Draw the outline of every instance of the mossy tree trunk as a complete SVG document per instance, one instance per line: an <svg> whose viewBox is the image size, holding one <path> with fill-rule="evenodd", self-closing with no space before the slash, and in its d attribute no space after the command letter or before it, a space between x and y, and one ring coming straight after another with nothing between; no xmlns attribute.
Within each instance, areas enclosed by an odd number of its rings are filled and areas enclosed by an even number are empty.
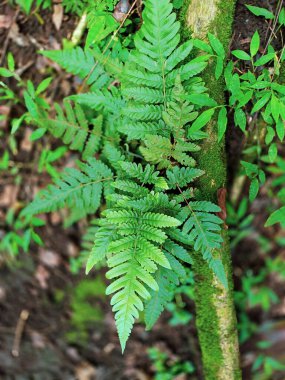
<svg viewBox="0 0 285 380"><path fill-rule="evenodd" d="M196 293L196 321L202 356L204 376L205 380L234 380L241 379L241 375L239 363L239 350L237 332L237 324L233 299L233 286L231 256L228 241L227 230L222 233L224 240L223 248L214 254L221 257L228 276L229 289L225 289L217 280L200 254L194 254L194 265ZM207 39L207 32L214 33L223 44L226 52L228 51L232 28L235 0L184 0L184 5L179 17L183 27L184 38L194 37L203 39ZM199 168L204 169L206 173L199 185L201 192L202 199L217 202L217 194L219 189L226 188L226 165L224 147L224 142L218 144L217 135L217 114L207 127L208 138L202 147L198 162ZM220 104L224 104L224 83L222 78L217 81L214 75L216 63L211 61L203 76L211 96Z"/></svg>

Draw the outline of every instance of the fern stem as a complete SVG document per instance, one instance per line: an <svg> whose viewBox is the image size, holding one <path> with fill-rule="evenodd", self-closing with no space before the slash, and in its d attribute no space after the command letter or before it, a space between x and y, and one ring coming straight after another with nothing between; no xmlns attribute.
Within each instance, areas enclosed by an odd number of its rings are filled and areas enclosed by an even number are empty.
<svg viewBox="0 0 285 380"><path fill-rule="evenodd" d="M224 242L223 247L214 254L221 257L227 274L229 289L224 288L218 281L209 267L199 253L193 252L194 270L195 274L196 322L202 355L204 378L208 380L237 380L241 379L239 364L239 351L237 333L237 325L233 299L232 267L227 232L223 230L222 235ZM196 0L185 0L183 9L181 13L182 23L184 27L184 38L198 37L205 38L208 32L215 34L227 50L230 38L232 19L234 8L235 0L210 0L203 2ZM224 140L218 145L217 132L217 116L215 115L207 127L209 137L203 145L198 157L198 167L206 172L199 182L202 200L217 201L217 190L226 186L226 168L224 156ZM213 61L204 72L203 77L210 92L210 96L216 100L218 104L224 104L224 86L223 79L214 80L215 65Z"/></svg>

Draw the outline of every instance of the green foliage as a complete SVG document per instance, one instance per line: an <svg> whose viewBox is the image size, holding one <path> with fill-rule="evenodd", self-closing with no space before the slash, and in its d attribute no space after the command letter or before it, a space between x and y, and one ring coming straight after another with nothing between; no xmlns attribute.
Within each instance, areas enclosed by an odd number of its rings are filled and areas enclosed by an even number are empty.
<svg viewBox="0 0 285 380"><path fill-rule="evenodd" d="M264 8L259 7L255 6L247 5L246 6L254 15L258 16L262 16L266 18L267 19L274 19L274 14L266 9Z"/></svg>
<svg viewBox="0 0 285 380"><path fill-rule="evenodd" d="M5 220L6 227L8 231L1 237L0 246L0 253L7 253L12 256L17 256L21 249L27 253L29 249L31 244L34 242L39 245L44 245L40 237L35 230L38 227L44 226L45 224L44 220L33 216L28 218L21 218L15 214L15 210L11 208L8 211Z"/></svg>
<svg viewBox="0 0 285 380"><path fill-rule="evenodd" d="M83 160L85 160L97 153L99 149L102 136L103 120L101 115L89 121L86 116L82 108L79 104L75 104L74 109L71 104L71 103L65 100L63 105L64 109L57 104L54 105L57 114L55 119L49 119L47 112L42 112L32 121L35 123L42 129L47 129L51 134L57 138L61 138L64 144L70 145L70 149L81 151Z"/></svg>
<svg viewBox="0 0 285 380"><path fill-rule="evenodd" d="M167 354L154 347L148 350L148 353L151 360L155 369L155 373L154 380L171 380L176 377L180 375L187 374L191 374L195 371L194 367L192 363L188 361L184 362L177 360L172 361L168 358Z"/></svg>
<svg viewBox="0 0 285 380"><path fill-rule="evenodd" d="M110 77L106 73L101 64L95 61L94 57L91 50L89 49L84 50L80 47L74 47L69 49L59 50L41 51L41 54L57 63L64 69L71 74L76 75L82 80L87 79L87 84L92 87L93 85L95 89L100 89L105 86L110 84Z"/></svg>
<svg viewBox="0 0 285 380"><path fill-rule="evenodd" d="M285 160L279 156L276 160L276 164L268 168L268 171L278 176L276 179L272 181L272 186L279 202L282 206L281 208L273 212L270 216L266 222L265 227L270 226L280 222L282 228L285 224L285 206L284 208L285 200L285 192L284 188L285 172Z"/></svg>
<svg viewBox="0 0 285 380"><path fill-rule="evenodd" d="M188 267L192 262L188 252L193 249L201 253L223 285L227 286L226 276L218 252L222 245L221 230L222 221L215 215L221 209L212 203L196 199L195 180L205 173L196 166L195 156L200 150L199 141L208 135L202 130L210 120L215 111L216 104L207 94L202 79L196 76L207 66L208 55L202 55L192 60L188 59L193 47L193 40L180 44L179 25L169 0L149 0L145 5L143 16L144 22L134 40L135 48L131 51L125 64L117 60L113 49L109 51L111 58L100 53L98 48L84 50L79 47L60 51L42 52L69 72L77 76L89 86L88 92L70 97L72 102L65 100L62 107L55 105L56 115L53 120L48 117L49 108L31 84L24 93L28 114L27 118L39 126L36 138L49 131L73 149L81 151L87 163L79 162L79 169L68 168L47 189L41 190L34 201L24 210L23 216L53 211L66 206L72 210L71 221L101 211L98 226L91 227L84 244L89 249L92 240L90 234L95 233L94 242L86 268L87 272L102 262L106 262L108 267L107 278L111 280L106 292L112 295L111 303L114 312L119 336L123 351L135 320L144 309L146 325L150 328L173 297L175 287L185 280ZM224 59L225 53L217 39L212 35L211 44L218 60ZM122 87L118 90L113 84L119 78ZM96 152L100 152L100 160L92 157Z"/></svg>
<svg viewBox="0 0 285 380"><path fill-rule="evenodd" d="M50 0L35 0L37 1L31 0L15 0L12 2L14 2L22 8L26 14L30 14L32 9L33 4L34 5L36 6L36 10L41 7L44 9L51 8L52 4L52 1Z"/></svg>
<svg viewBox="0 0 285 380"><path fill-rule="evenodd" d="M276 372L280 371L284 372L285 368L285 366L282 362L271 357L265 354L261 354L260 353L254 362L252 370L255 373L261 372L267 379L272 378L272 376L277 373Z"/></svg>
<svg viewBox="0 0 285 380"><path fill-rule="evenodd" d="M55 184L50 186L46 189L40 191L33 202L25 208L22 214L25 216L46 212L50 212L66 206L75 209L81 210L83 216L86 214L94 214L100 206L102 193L104 191L109 193L110 182L113 178L113 173L107 166L98 160L90 158L86 164L80 163L80 170L72 168L69 168L64 171L60 178L55 180Z"/></svg>
<svg viewBox="0 0 285 380"><path fill-rule="evenodd" d="M256 30L251 39L249 52L235 50L231 53L241 61L247 61L246 70L242 69L244 65L238 61L236 66L230 61L224 72L226 87L230 95L229 104L233 109L235 125L239 127L244 133L248 142L248 147L243 151L247 158L241 162L244 172L250 178L249 199L252 203L259 193L259 188L266 183L266 172L271 170L270 164L278 165L280 144L282 144L285 136L285 104L284 100L285 88L280 77L280 69L284 62L283 49L277 52L270 44L271 38L266 45L267 50L260 56L260 36ZM270 214L265 226L268 226L278 223L284 226L284 206ZM266 9L258 7L247 5L248 9L257 16L261 16L267 19L275 19L274 14ZM219 139L221 140L226 129L225 111L221 110L219 116ZM282 10L276 19L276 34L284 25L284 10ZM247 119L254 117L257 121L255 126L248 125ZM281 194L281 206L283 206L282 193ZM249 111L251 115L247 117Z"/></svg>
<svg viewBox="0 0 285 380"><path fill-rule="evenodd" d="M80 15L85 11L95 11L113 10L116 0L112 0L96 1L94 5L94 1L90 0L63 0L62 3L64 7L66 12L76 13Z"/></svg>
<svg viewBox="0 0 285 380"><path fill-rule="evenodd" d="M227 217L226 221L229 226L229 235L231 238L231 246L236 247L240 241L248 237L252 234L254 230L252 226L252 223L254 219L254 215L248 214L248 200L245 198L243 198L236 209L231 203L227 203Z"/></svg>
<svg viewBox="0 0 285 380"><path fill-rule="evenodd" d="M283 228L285 227L285 207L281 207L281 208L272 213L268 219L265 225L267 227L277 223L280 223Z"/></svg>
<svg viewBox="0 0 285 380"><path fill-rule="evenodd" d="M102 311L98 305L96 305L96 300L98 303L98 299L105 299L105 284L101 276L97 276L95 280L90 279L81 281L72 291L70 299L71 315L70 322L72 329L71 331L67 332L66 336L69 342L74 343L81 343L85 345L88 337L88 328L96 324L100 324L103 319L103 315Z"/></svg>

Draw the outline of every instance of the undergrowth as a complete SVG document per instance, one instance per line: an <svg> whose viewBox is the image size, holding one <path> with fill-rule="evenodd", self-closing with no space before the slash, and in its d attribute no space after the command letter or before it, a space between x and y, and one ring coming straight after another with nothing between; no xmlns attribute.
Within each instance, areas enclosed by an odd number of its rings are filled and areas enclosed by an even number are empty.
<svg viewBox="0 0 285 380"><path fill-rule="evenodd" d="M15 252L21 247L27 250L31 240L42 243L33 228L43 223L35 215L68 207L67 225L85 218L92 221L84 239L84 252L91 251L87 264L87 273L102 263L108 265L107 277L110 282L106 292L110 295L121 345L123 351L135 321L143 313L147 330L152 327L165 307L170 303L178 287L187 280L192 262L191 252L198 251L212 270L218 281L227 289L227 278L219 253L223 244L222 233L224 226L219 205L203 200L196 180L208 174L198 167L197 158L207 134L206 125L218 114L218 143L222 144L228 121L228 112L233 112L235 125L243 131L248 145L241 163L241 170L250 180L249 201L253 202L262 186L266 183L266 173L279 171L280 176L271 184L282 206L271 213L265 225L270 226L278 222L285 227L284 159L279 156L279 145L284 139L285 106L284 102L285 88L280 79L280 67L285 57L283 50L278 52L269 44L266 51L260 54L260 39L257 30L252 37L249 52L238 50L231 52L238 61L228 63L224 71L226 53L222 45L214 35L208 34L209 43L195 39L181 43L179 23L170 0L147 0L142 15L142 26L137 19L133 23L127 19L129 8L120 27L112 15L116 1L107 1L97 5L90 1L74 2L62 1L65 9L82 17L86 14L87 37L84 47L65 42L65 49L39 52L81 80L79 92L50 107L44 95L53 78L47 78L37 86L22 79L17 72L13 56L7 55L7 68L0 68L0 75L15 80L22 91L27 112L12 121L12 135L25 123L36 127L31 137L35 141L48 133L63 142L65 150L44 153L40 162L52 177L53 183L38 193L33 201L22 210L15 227L27 228L23 236L11 236L4 238L1 244ZM224 77L229 99L228 104L218 104L209 97L207 87L199 75L213 59L216 65L215 80ZM234 245L247 235L252 218L246 216L247 201L243 201L237 211L230 209L229 226L239 226L230 230ZM76 166L58 173L51 164L63 155L68 147L80 157ZM7 85L1 82L1 100L21 102ZM257 117L256 128L249 131L247 119L248 108L252 117ZM2 157L1 167L8 168L9 157ZM26 13L31 12L32 2L22 4ZM283 10L278 19L281 28L285 23L285 18ZM248 61L249 67L246 71L239 67L241 61ZM40 0L35 6L49 7L49 2ZM14 215L8 213L8 224L14 222ZM263 14L254 7L250 7L253 12ZM266 19L272 17L265 12Z"/></svg>

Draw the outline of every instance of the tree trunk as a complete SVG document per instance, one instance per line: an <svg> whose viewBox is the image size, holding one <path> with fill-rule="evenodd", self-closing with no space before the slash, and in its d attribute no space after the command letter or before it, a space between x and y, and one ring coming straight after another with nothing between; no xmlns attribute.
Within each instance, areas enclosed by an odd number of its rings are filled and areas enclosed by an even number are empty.
<svg viewBox="0 0 285 380"><path fill-rule="evenodd" d="M233 299L233 286L231 256L226 228L222 233L224 244L222 249L214 254L221 257L227 274L229 287L225 289L218 281L200 254L193 253L196 291L196 322L202 355L204 378L208 380L233 380L242 379L239 364L239 349L237 333L237 324ZM229 48L235 0L184 0L184 5L179 17L183 26L184 38L196 37L202 39L207 39L207 32L214 33L223 44L226 52ZM217 194L220 189L224 189L226 185L226 166L224 146L224 141L218 145L217 134L217 114L207 126L209 138L205 140L198 158L198 166L206 172L199 184L202 199L217 202ZM217 81L214 75L216 62L212 61L202 76L211 95L219 104L224 104L224 83L223 78Z"/></svg>

